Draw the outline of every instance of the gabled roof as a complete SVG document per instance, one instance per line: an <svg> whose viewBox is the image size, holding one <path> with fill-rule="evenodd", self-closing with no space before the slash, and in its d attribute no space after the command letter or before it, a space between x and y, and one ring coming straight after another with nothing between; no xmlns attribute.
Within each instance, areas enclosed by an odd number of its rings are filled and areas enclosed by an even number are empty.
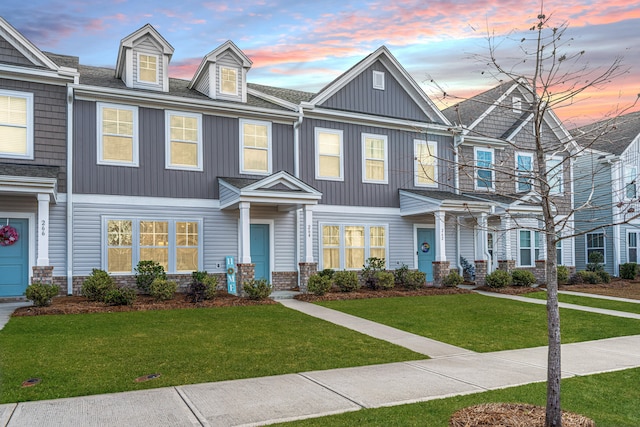
<svg viewBox="0 0 640 427"><path fill-rule="evenodd" d="M219 55L228 50L234 53L239 58L243 68L250 69L253 62L230 40L228 40L207 54L205 55L189 85L189 88L193 88L202 75L206 72L206 65L211 62L215 63Z"/></svg>
<svg viewBox="0 0 640 427"><path fill-rule="evenodd" d="M539 195L532 191L528 193L500 194L490 192L482 193L463 193L468 197L493 203L500 209L498 213L508 211L513 213L522 212L542 212L541 199Z"/></svg>
<svg viewBox="0 0 640 427"><path fill-rule="evenodd" d="M120 78L123 74L125 63L125 50L133 47L134 42L147 35L153 38L162 50L163 54L168 55L169 59L170 59L174 52L174 48L162 36L152 25L147 23L142 27L121 40L117 58L116 71L116 77Z"/></svg>
<svg viewBox="0 0 640 427"><path fill-rule="evenodd" d="M420 215L433 212L437 210L461 213L490 213L493 205L493 202L475 198L462 194L439 190L399 189L400 203L400 211L402 216Z"/></svg>
<svg viewBox="0 0 640 427"><path fill-rule="evenodd" d="M571 132L579 145L588 148L597 150L616 155L621 155L640 135L640 111L604 120L598 122L574 129Z"/></svg>
<svg viewBox="0 0 640 427"><path fill-rule="evenodd" d="M43 67L55 72L59 71L60 67L39 49L19 32L5 20L0 16L0 37L2 37L37 67Z"/></svg>
<svg viewBox="0 0 640 427"><path fill-rule="evenodd" d="M488 90L445 109L442 112L452 124L463 125L471 128L475 126L480 118L487 114L516 88L517 85L511 82L503 83Z"/></svg>
<svg viewBox="0 0 640 427"><path fill-rule="evenodd" d="M318 92L309 102L313 106L321 104L334 95L375 62L380 60L394 77L421 108L425 115L435 122L449 124L446 118L410 75L391 53L386 46L382 46L370 54L334 80Z"/></svg>

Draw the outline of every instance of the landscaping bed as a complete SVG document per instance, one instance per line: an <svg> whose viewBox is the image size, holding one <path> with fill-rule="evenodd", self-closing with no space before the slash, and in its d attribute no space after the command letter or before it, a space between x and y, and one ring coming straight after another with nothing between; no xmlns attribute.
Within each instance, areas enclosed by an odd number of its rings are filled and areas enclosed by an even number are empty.
<svg viewBox="0 0 640 427"><path fill-rule="evenodd" d="M601 295L640 300L640 281L631 281L613 278L609 284L587 284L565 285L561 285L558 289L566 291L582 292Z"/></svg>
<svg viewBox="0 0 640 427"><path fill-rule="evenodd" d="M329 292L321 296L310 294L304 294L296 295L295 299L307 302L312 302L361 299L374 298L400 297L405 296L418 296L441 295L464 294L474 293L470 290L452 287L427 287L413 290L398 288L384 290L375 290L367 288L361 288L352 292L341 292L337 290Z"/></svg>

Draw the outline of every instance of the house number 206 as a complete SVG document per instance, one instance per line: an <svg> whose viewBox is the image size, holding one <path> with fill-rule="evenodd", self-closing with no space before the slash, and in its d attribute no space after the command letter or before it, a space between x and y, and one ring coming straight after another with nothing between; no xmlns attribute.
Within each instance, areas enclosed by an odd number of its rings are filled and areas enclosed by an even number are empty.
<svg viewBox="0 0 640 427"><path fill-rule="evenodd" d="M46 235L46 222L47 221L43 220L41 222L41 235L44 236Z"/></svg>

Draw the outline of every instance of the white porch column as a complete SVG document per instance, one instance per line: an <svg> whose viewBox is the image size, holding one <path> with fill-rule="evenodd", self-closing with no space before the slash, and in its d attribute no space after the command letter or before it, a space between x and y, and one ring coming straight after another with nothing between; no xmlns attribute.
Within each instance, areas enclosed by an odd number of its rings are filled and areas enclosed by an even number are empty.
<svg viewBox="0 0 640 427"><path fill-rule="evenodd" d="M513 254L512 249L512 238L513 230L511 230L512 224L511 217L507 215L501 216L501 227L503 231L502 252L499 257L499 259L504 260L515 260L514 252Z"/></svg>
<svg viewBox="0 0 640 427"><path fill-rule="evenodd" d="M487 213L481 213L479 218L477 218L476 235L476 247L475 260L487 260Z"/></svg>
<svg viewBox="0 0 640 427"><path fill-rule="evenodd" d="M315 262L313 258L313 237L312 232L313 214L312 205L305 205L304 208L304 263L311 263Z"/></svg>
<svg viewBox="0 0 640 427"><path fill-rule="evenodd" d="M240 221L239 228L240 236L239 259L238 263L243 264L251 264L250 245L250 203L246 202L240 202L239 206L240 216Z"/></svg>
<svg viewBox="0 0 640 427"><path fill-rule="evenodd" d="M49 266L49 210L50 194L37 194L38 206L38 216L37 233L38 237L37 258L37 266Z"/></svg>
<svg viewBox="0 0 640 427"><path fill-rule="evenodd" d="M436 244L435 261L446 261L446 244L445 235L446 235L445 228L445 212L441 211L434 211L435 223L435 232Z"/></svg>

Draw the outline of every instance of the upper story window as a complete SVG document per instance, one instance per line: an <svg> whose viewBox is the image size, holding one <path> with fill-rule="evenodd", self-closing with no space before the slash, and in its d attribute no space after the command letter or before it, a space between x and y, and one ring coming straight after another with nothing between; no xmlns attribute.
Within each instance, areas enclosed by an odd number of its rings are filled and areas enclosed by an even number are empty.
<svg viewBox="0 0 640 427"><path fill-rule="evenodd" d="M169 169L203 170L202 161L202 137L201 124L202 118L200 114L196 114L170 111L165 111L166 132L165 167Z"/></svg>
<svg viewBox="0 0 640 427"><path fill-rule="evenodd" d="M385 73L380 71L373 71L373 89L384 90L385 88Z"/></svg>
<svg viewBox="0 0 640 427"><path fill-rule="evenodd" d="M272 170L271 137L271 123L251 120L243 120L240 120L240 172L248 174L270 174Z"/></svg>
<svg viewBox="0 0 640 427"><path fill-rule="evenodd" d="M512 108L513 112L517 113L521 113L522 111L522 99L519 97L512 97Z"/></svg>
<svg viewBox="0 0 640 427"><path fill-rule="evenodd" d="M363 182L374 183L382 183L386 184L388 181L387 140L387 136L383 135L362 134L363 171L362 175Z"/></svg>
<svg viewBox="0 0 640 427"><path fill-rule="evenodd" d="M494 150L490 148L486 148L474 147L474 153L476 170L475 173L475 190L494 190L494 172L493 168L494 160Z"/></svg>
<svg viewBox="0 0 640 427"><path fill-rule="evenodd" d="M437 165L436 161L437 157L437 142L433 141L414 140L414 155L415 161L414 165L415 169L415 180L414 184L417 186L433 187L437 187Z"/></svg>
<svg viewBox="0 0 640 427"><path fill-rule="evenodd" d="M343 134L342 130L315 128L315 149L316 153L315 160L315 179L343 181Z"/></svg>
<svg viewBox="0 0 640 427"><path fill-rule="evenodd" d="M629 167L625 167L624 180L624 190L625 198L630 199L634 199L637 195L637 188L636 184L637 174L637 167L631 167L627 166Z"/></svg>
<svg viewBox="0 0 640 427"><path fill-rule="evenodd" d="M515 154L516 158L516 174L517 178L516 187L517 192L526 192L531 191L532 187L533 159L533 155L530 153L524 153L518 152Z"/></svg>
<svg viewBox="0 0 640 427"><path fill-rule="evenodd" d="M150 55L138 53L138 81L144 83L151 83L155 84L158 83L158 56L154 55Z"/></svg>
<svg viewBox="0 0 640 427"><path fill-rule="evenodd" d="M228 67L220 66L220 92L223 94L234 95L238 95L238 88L237 69Z"/></svg>
<svg viewBox="0 0 640 427"><path fill-rule="evenodd" d="M519 258L519 266L530 267L535 266L535 260L540 259L540 234L538 231L524 230L519 230L518 236Z"/></svg>
<svg viewBox="0 0 640 427"><path fill-rule="evenodd" d="M126 166L138 166L138 107L101 103L97 103L98 127L98 133L97 137L98 143L98 164Z"/></svg>
<svg viewBox="0 0 640 427"><path fill-rule="evenodd" d="M552 194L558 194L563 193L563 171L562 158L556 157L550 157L546 159L547 182L550 188L549 193Z"/></svg>
<svg viewBox="0 0 640 427"><path fill-rule="evenodd" d="M19 92L0 90L0 157L16 158L21 159L33 159L34 153L33 140L33 94Z"/></svg>

